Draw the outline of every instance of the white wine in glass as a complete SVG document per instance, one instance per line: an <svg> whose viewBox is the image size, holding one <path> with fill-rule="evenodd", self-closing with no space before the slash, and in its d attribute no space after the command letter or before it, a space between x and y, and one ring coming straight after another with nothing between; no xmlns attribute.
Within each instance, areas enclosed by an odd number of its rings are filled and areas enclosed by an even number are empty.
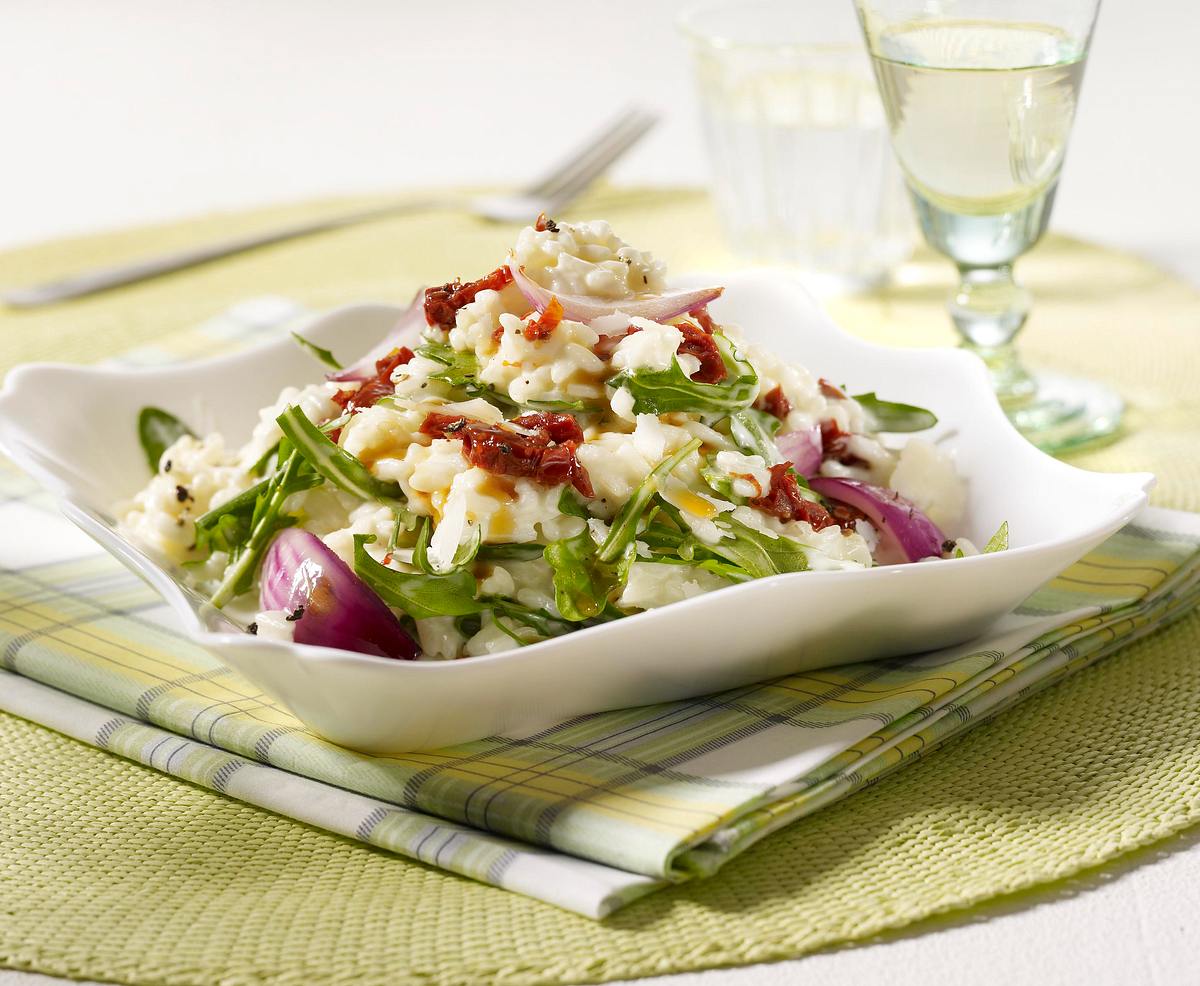
<svg viewBox="0 0 1200 986"><path fill-rule="evenodd" d="M1030 297L1013 276L1013 262L1039 240L1048 222L1072 126L1098 0L856 0L889 124L893 148L907 180L926 241L957 264L961 278L948 307L965 345L980 355L989 367L997 394L1013 422L1036 444L1050 451L1064 451L1112 434L1121 423L1121 399L1099 384L1053 376L1030 376L1018 359L1012 342L1028 316Z"/></svg>

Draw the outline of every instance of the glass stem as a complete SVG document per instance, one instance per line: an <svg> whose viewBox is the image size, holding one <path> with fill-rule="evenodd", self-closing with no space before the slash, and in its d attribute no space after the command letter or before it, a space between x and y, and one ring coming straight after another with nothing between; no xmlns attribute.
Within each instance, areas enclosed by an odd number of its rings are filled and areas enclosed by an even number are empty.
<svg viewBox="0 0 1200 986"><path fill-rule="evenodd" d="M1035 396L1037 384L1018 360L1013 340L1025 322L1031 306L1031 294L1014 278L1011 264L984 267L968 266L959 264L960 282L948 303L949 312L963 339L962 345L982 358L988 367L997 396L1007 409L1018 407Z"/></svg>

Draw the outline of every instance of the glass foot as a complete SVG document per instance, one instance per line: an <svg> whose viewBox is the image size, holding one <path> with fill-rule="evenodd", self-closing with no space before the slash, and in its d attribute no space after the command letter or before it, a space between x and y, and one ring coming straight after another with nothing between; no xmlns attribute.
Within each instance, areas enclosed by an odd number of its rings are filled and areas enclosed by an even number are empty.
<svg viewBox="0 0 1200 986"><path fill-rule="evenodd" d="M1025 437L1042 450L1056 455L1113 439L1119 430L1124 410L1124 401L1115 392L1100 384L1076 378L1040 373L1036 375L1036 391L1015 401L1003 402L1009 418Z"/></svg>

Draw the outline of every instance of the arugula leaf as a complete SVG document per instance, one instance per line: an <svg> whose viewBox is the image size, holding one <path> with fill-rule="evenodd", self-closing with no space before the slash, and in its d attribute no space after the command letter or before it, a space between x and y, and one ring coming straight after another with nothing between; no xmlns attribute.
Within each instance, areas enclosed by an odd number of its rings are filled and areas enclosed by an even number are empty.
<svg viewBox="0 0 1200 986"><path fill-rule="evenodd" d="M714 544L696 542L694 548L722 558L748 573L754 579L787 572L805 571L808 567L808 559L804 548L796 542L784 536L774 537L753 529L731 517L723 517L713 522L731 537L723 537Z"/></svg>
<svg viewBox="0 0 1200 986"><path fill-rule="evenodd" d="M509 560L526 561L542 558L545 546L538 543L512 543L504 544L481 545L477 557L481 560Z"/></svg>
<svg viewBox="0 0 1200 986"><path fill-rule="evenodd" d="M437 574L428 560L428 547L433 527L430 517L422 517L418 523L417 532L417 538L413 548L413 565L426 574Z"/></svg>
<svg viewBox="0 0 1200 986"><path fill-rule="evenodd" d="M659 495L658 504L664 514L671 519L681 534L670 556L653 558L671 563L672 556L685 564L695 564L737 582L790 571L807 570L807 556L803 547L785 537L773 538L746 525L727 515L714 519L714 523L728 535L714 544L703 542L691 532L678 508ZM639 538L647 543L655 536L655 531L646 531ZM666 525L656 525L667 531Z"/></svg>
<svg viewBox="0 0 1200 986"><path fill-rule="evenodd" d="M512 640L519 647L525 646L532 642L524 638L517 632L502 621L494 609L489 615L492 622L497 628Z"/></svg>
<svg viewBox="0 0 1200 986"><path fill-rule="evenodd" d="M484 601L494 612L503 615L516 622L533 629L544 638L559 636L571 630L569 623L555 618L543 610L536 610L508 600L490 596Z"/></svg>
<svg viewBox="0 0 1200 986"><path fill-rule="evenodd" d="M267 477L223 504L203 514L195 523L197 549L204 551L223 551L232 554L244 546L251 534L255 515L260 503L271 494L274 479ZM323 478L305 464L292 473L283 492L284 497L322 484Z"/></svg>
<svg viewBox="0 0 1200 986"><path fill-rule="evenodd" d="M636 545L637 529L664 481L678 465L701 445L701 439L693 439L655 467L624 504L614 519L603 545L597 547L587 526L577 536L553 542L545 547L544 558L553 570L556 606L565 619L576 622L604 617L613 607L612 600L627 581L631 567L637 559ZM568 487L560 495L559 510L572 516L587 518L589 514Z"/></svg>
<svg viewBox="0 0 1200 986"><path fill-rule="evenodd" d="M417 540L413 552L413 562L423 573L434 575L447 575L463 568L475 559L482 544L482 525L474 522L469 525L471 533L467 540L458 545L447 569L441 570L428 559L428 547L432 536L433 526L429 517L422 517L419 523Z"/></svg>
<svg viewBox="0 0 1200 986"><path fill-rule="evenodd" d="M285 436L292 442L298 452L318 473L338 487L362 499L392 502L404 500L399 484L379 480L355 457L338 446L305 416L299 406L293 404L276 419Z"/></svg>
<svg viewBox="0 0 1200 986"><path fill-rule="evenodd" d="M313 485L306 476L307 464L292 450L283 465L272 477L243 494L232 503L261 488L254 499L248 524L243 521L247 500L243 500L237 511L218 512L216 527L220 537L230 544L235 537L242 543L234 548L233 555L211 600L214 607L219 609L236 596L249 591L257 568L271 540L277 532L296 523L297 518L281 511L285 500L305 484Z"/></svg>
<svg viewBox="0 0 1200 986"><path fill-rule="evenodd" d="M638 539L647 545L652 552L676 555L687 534L676 527L668 525L654 519L639 533Z"/></svg>
<svg viewBox="0 0 1200 986"><path fill-rule="evenodd" d="M158 473L160 461L165 450L181 437L185 435L194 437L194 433L182 421L163 409L151 406L141 408L138 418L138 429L139 439L151 472Z"/></svg>
<svg viewBox="0 0 1200 986"><path fill-rule="evenodd" d="M754 577L739 567L715 558L697 559L690 560L661 555L657 555L651 558L638 558L641 562L649 564L662 564L700 568L736 583L751 581Z"/></svg>
<svg viewBox="0 0 1200 986"><path fill-rule="evenodd" d="M296 342L322 363L335 370L342 370L342 366L329 349L322 348L301 336L298 332L292 331L291 335Z"/></svg>
<svg viewBox="0 0 1200 986"><path fill-rule="evenodd" d="M482 624L482 617L480 613L474 613L466 615L455 617L453 622L456 630L461 636L468 639L480 631Z"/></svg>
<svg viewBox="0 0 1200 986"><path fill-rule="evenodd" d="M937 417L931 412L921 407L879 399L873 391L853 397L872 417L877 430L887 432L913 432L925 430L937 424Z"/></svg>
<svg viewBox="0 0 1200 986"><path fill-rule="evenodd" d="M702 479L715 494L728 501L739 504L744 504L748 500L733 491L733 478L715 465L715 454L705 457L704 462L699 471Z"/></svg>
<svg viewBox="0 0 1200 986"><path fill-rule="evenodd" d="M555 606L565 619L572 622L580 622L601 617L609 607L611 599L626 582L631 565L636 558L636 550L632 541L627 544L619 556L609 563L601 560L589 530L585 529L574 537L552 542L545 547L544 558L554 571Z"/></svg>
<svg viewBox="0 0 1200 986"><path fill-rule="evenodd" d="M623 549L618 560L602 561L589 527L585 525L580 534L553 542L544 547L543 557L553 571L556 607L566 620L576 622L604 618L607 611L612 609L611 599L627 579L629 568L635 557L635 549L631 540ZM570 486L564 486L557 505L560 512L586 521L591 515Z"/></svg>
<svg viewBox="0 0 1200 986"><path fill-rule="evenodd" d="M327 479L365 499L390 499L401 494L398 485L381 483L369 474L357 459L340 449L302 414L298 407L291 407L277 419L285 434L276 453L277 461L282 463L273 474L220 507L205 514L197 522L197 546L202 549L227 551L232 558L211 601L219 609L231 599L249 590L256 570L270 541L278 531L297 522L297 518L283 512L283 504L293 493L314 487Z"/></svg>
<svg viewBox="0 0 1200 986"><path fill-rule="evenodd" d="M383 565L370 556L365 546L376 541L376 535L354 535L354 572L389 605L399 608L416 620L437 616L464 616L482 611L486 605L475 599L476 581L472 573L463 568L449 575L433 575L422 573L403 573Z"/></svg>
<svg viewBox="0 0 1200 986"><path fill-rule="evenodd" d="M597 554L599 561L611 563L617 560L628 546L633 544L636 537L638 523L667 478L689 455L702 445L701 439L693 439L673 454L660 462L649 474L621 507L612 523L607 537Z"/></svg>
<svg viewBox="0 0 1200 986"><path fill-rule="evenodd" d="M722 333L714 332L713 338L726 368L727 376L721 383L709 384L693 382L684 372L677 358L673 359L669 368L662 370L625 370L610 378L608 385L614 389L627 388L633 398L633 412L659 414L675 411L708 412L728 412L749 406L757 393L758 377L752 365L741 358L731 342Z"/></svg>
<svg viewBox="0 0 1200 986"><path fill-rule="evenodd" d="M273 459L276 466L282 459L286 458L286 454L280 455L282 442L277 442L263 453L257 461L250 467L249 471L250 475L261 476L265 474Z"/></svg>
<svg viewBox="0 0 1200 986"><path fill-rule="evenodd" d="M559 511L567 515L587 520L590 516L584 504L575 493L571 485L564 485L557 506Z"/></svg>
<svg viewBox="0 0 1200 986"><path fill-rule="evenodd" d="M427 343L417 349L416 354L439 364L446 368L430 374L431 378L443 381L456 389L462 390L470 397L481 397L498 406L510 411L538 410L568 412L587 412L601 409L599 405L582 400L568 401L536 401L518 402L494 387L478 382L479 362L474 352L454 350L449 344Z"/></svg>
<svg viewBox="0 0 1200 986"><path fill-rule="evenodd" d="M729 414L730 436L744 455L760 455L768 467L783 461L773 438L783 423L772 415L749 407Z"/></svg>
<svg viewBox="0 0 1200 986"><path fill-rule="evenodd" d="M345 412L338 417L328 420L319 426L319 430L326 435L331 435L332 433L341 429L348 423L352 416L350 412Z"/></svg>
<svg viewBox="0 0 1200 986"><path fill-rule="evenodd" d="M430 374L431 378L441 380L456 388L465 389L474 396L479 396L484 387L476 381L480 367L475 353L468 351L459 351L448 345L435 343L426 343L415 350L417 355L442 365L446 368Z"/></svg>
<svg viewBox="0 0 1200 986"><path fill-rule="evenodd" d="M556 400L533 400L522 403L516 402L496 389L489 387L487 399L497 404L510 407L516 410L523 411L531 409L537 411L572 413L585 413L601 411L605 409L602 404L583 400L564 401Z"/></svg>
<svg viewBox="0 0 1200 986"><path fill-rule="evenodd" d="M1009 526L1006 520L989 540L984 548L982 553L993 553L1007 550L1009 546Z"/></svg>
<svg viewBox="0 0 1200 986"><path fill-rule="evenodd" d="M496 406L509 418L531 411L540 411L570 413L589 413L603 410L603 405L582 400L568 401L546 400L532 400L524 402L517 402L501 391L489 385L480 384L462 388L468 397L479 397Z"/></svg>

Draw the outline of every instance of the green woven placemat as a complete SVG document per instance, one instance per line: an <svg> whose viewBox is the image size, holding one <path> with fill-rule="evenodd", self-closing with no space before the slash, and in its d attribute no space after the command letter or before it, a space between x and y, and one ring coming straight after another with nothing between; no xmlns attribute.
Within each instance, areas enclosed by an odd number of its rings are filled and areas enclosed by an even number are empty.
<svg viewBox="0 0 1200 986"><path fill-rule="evenodd" d="M0 963L58 974L142 983L519 983L600 980L782 958L900 926L926 916L1066 876L1181 829L1200 817L1200 617L1192 616L972 732L926 760L774 836L732 863L716 878L663 891L600 924L340 839L141 768L12 717L0 717ZM508 232L457 217L395 221L293 245L56 310L0 317L0 367L26 358L98 358L195 322L248 295L277 292L316 306L359 297L404 299L419 281L471 270L501 249ZM1132 437L1086 460L1109 467L1152 468L1162 476L1158 502L1194 509L1200 500L1200 406L1191 389L1200 356L1200 298L1139 261L1060 240L1042 246L1025 267L1040 300L1030 347L1108 379L1137 400ZM631 240L659 248L676 269L720 265L707 209L695 194L608 194L586 211L610 216ZM321 208L325 205L49 245L0 256L0 281L18 282ZM942 325L937 307L949 273L927 258L904 270L907 287L836 308L846 322L866 333L926 342ZM417 252L413 245L434 234L448 246Z"/></svg>

